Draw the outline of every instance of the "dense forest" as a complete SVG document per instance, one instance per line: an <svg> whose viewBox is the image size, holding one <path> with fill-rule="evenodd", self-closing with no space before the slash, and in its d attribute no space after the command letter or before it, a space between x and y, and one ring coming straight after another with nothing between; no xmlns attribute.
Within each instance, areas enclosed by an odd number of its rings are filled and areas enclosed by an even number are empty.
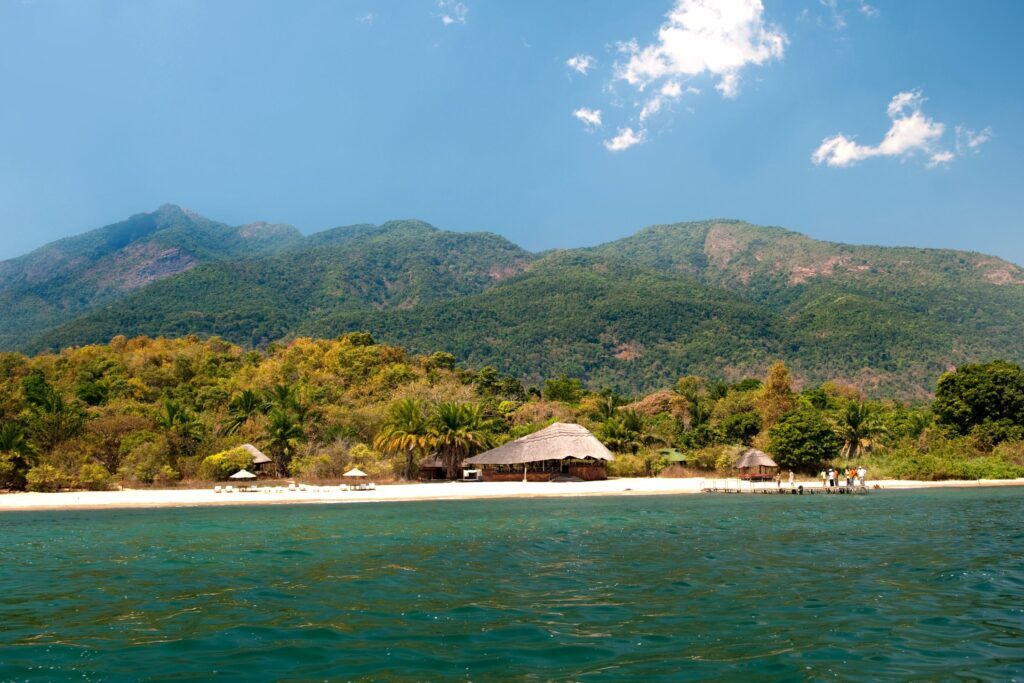
<svg viewBox="0 0 1024 683"><path fill-rule="evenodd" d="M115 336L217 336L247 348L265 350L272 342L305 337L331 338L359 329L423 355L444 348L469 367L491 366L535 386L560 373L580 378L586 385L632 395L669 386L681 375L717 376L731 382L765 374L774 360L785 361L799 386L815 386L831 380L856 386L870 398L930 399L940 375L953 366L1001 358L1024 363L1024 270L992 256L948 250L860 246L822 242L785 229L718 220L655 226L598 247L531 253L499 236L484 232L451 233L414 220L335 228L304 237L288 226L257 224L232 228L171 205L0 263L0 304L9 314L0 321L0 349L32 353L108 341Z"/></svg>
<svg viewBox="0 0 1024 683"><path fill-rule="evenodd" d="M825 464L865 464L873 478L1000 478L1024 476L1024 369L1005 360L964 366L940 377L933 401L909 403L891 399L869 399L853 385L830 380L796 391L786 364L774 362L764 376L726 380L724 372L678 377L653 393L629 396L607 389L587 388L578 377L556 375L530 386L491 367L463 368L450 353L417 354L375 341L367 332L351 332L334 339L301 338L252 351L220 339L116 337L108 344L77 347L31 357L11 352L0 354L0 488L40 490L174 484L222 479L248 464L250 455L238 447L252 442L272 457L276 476L329 481L355 465L379 480L416 478L418 462L436 453L453 471L462 458L558 421L580 422L617 453L612 475L705 474L729 471L738 454L750 444L768 451L785 468L814 473Z"/></svg>

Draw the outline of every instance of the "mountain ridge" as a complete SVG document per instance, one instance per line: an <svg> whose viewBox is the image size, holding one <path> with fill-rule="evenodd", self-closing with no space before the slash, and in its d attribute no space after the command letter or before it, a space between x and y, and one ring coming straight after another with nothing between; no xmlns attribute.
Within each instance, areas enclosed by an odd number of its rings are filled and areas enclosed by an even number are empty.
<svg viewBox="0 0 1024 683"><path fill-rule="evenodd" d="M55 349L66 345L105 341L117 334L179 335L191 333L218 335L254 347L295 335L331 336L362 328L421 352L445 347L466 362L491 365L534 381L562 371L625 390L647 388L691 372L732 377L761 372L772 359L783 358L808 382L836 375L867 389L917 397L930 390L938 373L955 364L998 356L1024 360L1024 270L1011 262L975 252L823 242L781 227L763 227L730 218L650 226L624 238L589 247L532 253L494 233L445 231L419 220L341 226L302 237L294 228L257 223L232 229L270 233L266 243L239 253L202 254L203 260L131 288L30 334L0 336L0 345L27 350ZM162 207L197 224L208 219ZM171 231L163 236L180 246L189 242ZM184 232L193 238L207 233L200 226ZM125 287L116 276L107 287Z"/></svg>

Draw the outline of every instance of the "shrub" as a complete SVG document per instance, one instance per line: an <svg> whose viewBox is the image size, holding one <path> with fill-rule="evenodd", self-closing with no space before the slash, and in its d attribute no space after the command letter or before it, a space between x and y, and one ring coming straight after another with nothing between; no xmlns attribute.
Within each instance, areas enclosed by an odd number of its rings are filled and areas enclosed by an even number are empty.
<svg viewBox="0 0 1024 683"><path fill-rule="evenodd" d="M31 469L26 476L27 487L30 491L43 492L54 492L67 487L69 483L68 478L64 472L49 464L41 464Z"/></svg>
<svg viewBox="0 0 1024 683"><path fill-rule="evenodd" d="M24 468L16 456L9 454L0 454L0 489L22 490L26 484Z"/></svg>
<svg viewBox="0 0 1024 683"><path fill-rule="evenodd" d="M228 479L240 470L249 467L252 462L252 455L246 450L240 447L235 449L214 454L207 457L200 463L197 474L201 479L215 481Z"/></svg>
<svg viewBox="0 0 1024 683"><path fill-rule="evenodd" d="M143 441L132 448L123 459L118 475L123 481L135 483L165 483L177 479L178 475L170 465L167 456L166 447L156 442Z"/></svg>
<svg viewBox="0 0 1024 683"><path fill-rule="evenodd" d="M78 487L88 490L109 490L111 477L109 472L101 465L96 463L87 463L80 466L76 479L76 483Z"/></svg>

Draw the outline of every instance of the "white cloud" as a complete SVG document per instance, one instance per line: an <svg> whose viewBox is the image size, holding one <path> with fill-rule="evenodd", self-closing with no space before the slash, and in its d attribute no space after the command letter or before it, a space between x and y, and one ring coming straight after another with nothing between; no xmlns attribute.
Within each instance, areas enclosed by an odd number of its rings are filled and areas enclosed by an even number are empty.
<svg viewBox="0 0 1024 683"><path fill-rule="evenodd" d="M867 3L862 1L859 6L859 10L861 14L868 18L875 18L879 16L879 12L877 8Z"/></svg>
<svg viewBox="0 0 1024 683"><path fill-rule="evenodd" d="M652 115L660 111L663 105L679 99L684 93L699 94L699 90L692 87L688 87L684 90L681 84L676 80L666 82L659 90L658 93L648 99L644 104L639 115L639 120L643 122Z"/></svg>
<svg viewBox="0 0 1024 683"><path fill-rule="evenodd" d="M676 4L667 16L667 21L658 29L658 41L642 48L635 40L618 44L618 51L629 55L628 61L617 65L616 77L641 90L662 78L687 78L708 74L719 78L717 88L725 97L734 97L738 92L741 71L749 65L760 65L783 56L787 39L780 30L765 24L761 0L676 0Z"/></svg>
<svg viewBox="0 0 1024 683"><path fill-rule="evenodd" d="M930 166L951 162L954 155L938 146L946 128L944 124L923 114L922 109L924 98L920 91L900 92L890 100L887 110L892 125L879 145L862 145L842 134L826 138L812 155L812 161L816 164L825 164L832 167L846 167L875 156L906 157L920 152L928 155Z"/></svg>
<svg viewBox="0 0 1024 683"><path fill-rule="evenodd" d="M355 18L358 23L372 24L374 22L375 16L372 12Z"/></svg>
<svg viewBox="0 0 1024 683"><path fill-rule="evenodd" d="M955 128L956 147L957 153L962 155L971 152L977 152L979 147L989 141L993 134L991 127L987 127L978 132L969 129L962 125L957 125Z"/></svg>
<svg viewBox="0 0 1024 683"><path fill-rule="evenodd" d="M438 0L437 5L441 13L439 16L443 24L447 26L454 24L465 24L468 13L468 8L466 4L458 0Z"/></svg>
<svg viewBox="0 0 1024 683"><path fill-rule="evenodd" d="M577 54L566 61L567 66L576 71L584 75L595 66L595 60L591 55Z"/></svg>
<svg viewBox="0 0 1024 683"><path fill-rule="evenodd" d="M584 123L585 127L589 130L593 130L600 127L602 123L601 111L581 107L573 112L573 116Z"/></svg>
<svg viewBox="0 0 1024 683"><path fill-rule="evenodd" d="M645 131L641 129L636 133L631 126L618 129L618 134L612 138L604 141L603 144L609 151L616 152L622 151L643 142L645 138Z"/></svg>

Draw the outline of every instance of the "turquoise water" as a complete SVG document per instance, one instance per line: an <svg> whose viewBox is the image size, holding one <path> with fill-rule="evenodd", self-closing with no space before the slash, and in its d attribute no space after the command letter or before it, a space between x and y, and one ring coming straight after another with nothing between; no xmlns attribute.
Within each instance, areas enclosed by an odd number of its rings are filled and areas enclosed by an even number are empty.
<svg viewBox="0 0 1024 683"><path fill-rule="evenodd" d="M607 680L969 678L1006 680L1024 674L1024 488L883 493L857 497L673 496L0 514L0 680L189 680L217 676L228 680L443 679Z"/></svg>

